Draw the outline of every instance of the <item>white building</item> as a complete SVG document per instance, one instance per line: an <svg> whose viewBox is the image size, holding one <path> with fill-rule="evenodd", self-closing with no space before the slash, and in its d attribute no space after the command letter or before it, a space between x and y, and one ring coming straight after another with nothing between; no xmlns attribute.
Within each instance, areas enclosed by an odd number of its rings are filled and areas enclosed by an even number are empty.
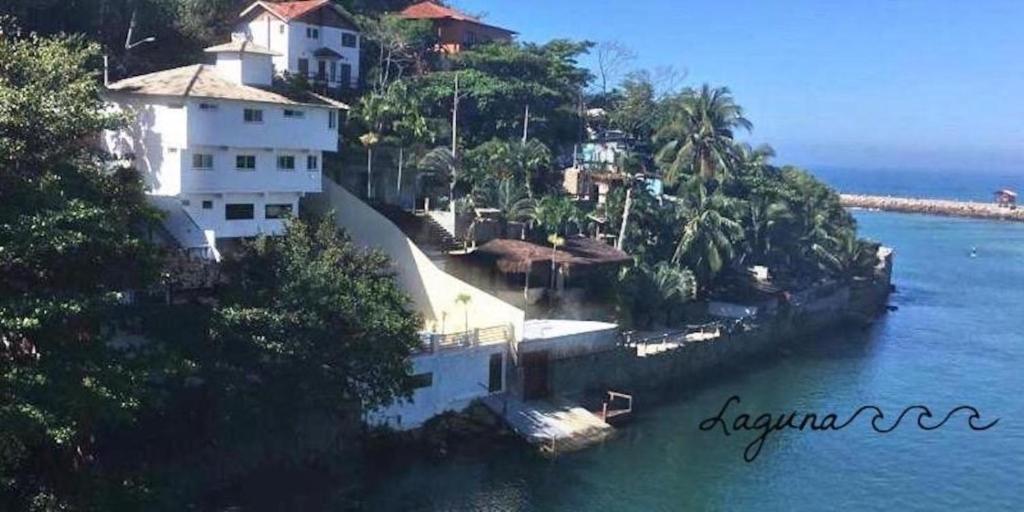
<svg viewBox="0 0 1024 512"><path fill-rule="evenodd" d="M349 14L329 0L305 0L285 2L256 1L240 14L241 21L235 30L237 35L278 53L273 59L274 72L305 76L313 82L332 88L354 88L359 82L361 37Z"/></svg>
<svg viewBox="0 0 1024 512"><path fill-rule="evenodd" d="M306 194L320 192L323 152L337 152L340 112L346 105L313 93L274 89L271 62L274 52L246 41L237 41L205 50L216 55L216 65L199 64L128 78L109 85L106 96L114 105L133 114L135 119L123 130L107 133L104 140L110 153L133 161L152 195L163 197L154 203L166 210L175 197L184 211L168 211L169 222L164 222L173 237L187 250L211 249L208 240L281 233L286 215L298 215L298 199Z"/></svg>

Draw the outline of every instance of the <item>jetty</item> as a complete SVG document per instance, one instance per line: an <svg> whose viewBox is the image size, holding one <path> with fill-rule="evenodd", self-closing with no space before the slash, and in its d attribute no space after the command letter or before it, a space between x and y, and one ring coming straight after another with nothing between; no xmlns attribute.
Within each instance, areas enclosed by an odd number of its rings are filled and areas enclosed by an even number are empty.
<svg viewBox="0 0 1024 512"><path fill-rule="evenodd" d="M948 200L850 194L841 194L841 204L846 207L907 213L914 213L997 220L1024 221L1024 209L1013 208L993 203Z"/></svg>
<svg viewBox="0 0 1024 512"><path fill-rule="evenodd" d="M518 435L547 455L555 455L578 450L603 442L614 435L615 430L606 420L613 415L618 415L622 411L608 411L606 402L605 410L597 414L573 402L562 399L554 399L525 401L507 394L488 396L482 400L483 404L502 418L512 429ZM629 395L616 394L621 398ZM632 400L630 396L630 411L632 407Z"/></svg>

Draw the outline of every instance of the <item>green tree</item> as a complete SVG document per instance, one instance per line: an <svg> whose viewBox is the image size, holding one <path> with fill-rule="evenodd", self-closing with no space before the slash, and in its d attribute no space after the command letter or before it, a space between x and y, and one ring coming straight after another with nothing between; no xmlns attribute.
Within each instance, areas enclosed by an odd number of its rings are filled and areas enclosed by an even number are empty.
<svg viewBox="0 0 1024 512"><path fill-rule="evenodd" d="M131 424L143 400L143 374L131 348L111 345L112 328L123 312L124 291L145 288L156 278L156 251L139 236L157 216L146 206L141 182L134 170L111 167L93 147L98 131L116 126L120 119L104 112L97 73L88 71L99 63L99 48L79 37L14 37L7 31L0 35L0 426L0 508L19 509L34 496L49 496L56 500L85 495L100 488L83 485L95 477L99 457L94 448L99 433Z"/></svg>
<svg viewBox="0 0 1024 512"><path fill-rule="evenodd" d="M474 190L473 197L473 204L497 209L500 234L503 238L508 236L508 223L513 222L519 222L533 218L536 202L528 197L523 187L510 177L502 178L489 178Z"/></svg>
<svg viewBox="0 0 1024 512"><path fill-rule="evenodd" d="M738 245L743 236L743 227L736 217L736 206L734 200L720 193L710 193L702 182L695 182L682 198L678 214L682 224L673 260L676 264L685 264L694 270L703 288L709 286L720 271L736 256Z"/></svg>
<svg viewBox="0 0 1024 512"><path fill-rule="evenodd" d="M736 149L734 143L734 134L737 129L751 130L752 125L743 115L743 109L736 104L728 88L713 88L705 83L699 90L687 89L672 105L673 110L670 120L658 130L655 139L661 146L657 157L664 167L665 179L670 182L674 182L684 175L698 176L705 180L716 179L720 181L730 175L736 167Z"/></svg>
<svg viewBox="0 0 1024 512"><path fill-rule="evenodd" d="M253 420L288 431L292 415L311 412L343 415L356 403L367 411L409 395L408 356L420 344L417 333L423 322L409 310L409 299L397 286L388 259L380 253L363 251L355 246L329 218L316 222L291 221L282 237L260 239L247 246L243 256L225 265L231 287L224 292L221 305L214 311L211 339L220 362L214 389L224 389L225 399Z"/></svg>

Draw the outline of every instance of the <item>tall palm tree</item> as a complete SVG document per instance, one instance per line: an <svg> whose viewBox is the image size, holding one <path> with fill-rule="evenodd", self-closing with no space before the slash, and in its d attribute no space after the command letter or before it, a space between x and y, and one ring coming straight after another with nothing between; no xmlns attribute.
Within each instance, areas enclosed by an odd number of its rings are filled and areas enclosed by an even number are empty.
<svg viewBox="0 0 1024 512"><path fill-rule="evenodd" d="M454 205L454 191L457 179L459 178L462 163L460 159L452 152L450 148L440 146L432 149L422 157L419 164L420 168L432 173L449 183L449 203Z"/></svg>
<svg viewBox="0 0 1024 512"><path fill-rule="evenodd" d="M551 153L548 147L537 139L530 139L524 143L511 145L508 155L508 163L512 169L514 174L524 181L528 197L535 197L532 185L537 173L551 165Z"/></svg>
<svg viewBox="0 0 1024 512"><path fill-rule="evenodd" d="M736 164L736 149L734 143L734 134L737 129L752 130L752 123L743 116L743 109L736 103L727 87L714 88L704 83L699 90L687 89L680 97L674 114L669 122L657 131L655 141L663 145L656 155L664 169L666 181L672 183L685 174L700 176L703 180L721 179L729 176Z"/></svg>
<svg viewBox="0 0 1024 512"><path fill-rule="evenodd" d="M775 244L784 229L792 223L793 216L786 202L764 195L758 195L751 198L746 204L745 235L751 256L759 263L767 262L776 248Z"/></svg>
<svg viewBox="0 0 1024 512"><path fill-rule="evenodd" d="M391 128L397 139L399 152L397 184L397 195L401 195L403 169L404 165L405 148L409 145L422 141L431 136L426 117L420 111L418 100L404 81L397 81L389 89L389 94L394 106L394 114Z"/></svg>
<svg viewBox="0 0 1024 512"><path fill-rule="evenodd" d="M578 231L583 218L582 213L574 201L566 196L550 196L545 196L535 203L532 219L539 226L544 228L550 234L568 235L569 226L575 226Z"/></svg>
<svg viewBox="0 0 1024 512"><path fill-rule="evenodd" d="M738 242L742 240L744 235L743 227L736 217L734 201L719 192L709 193L704 183L696 182L683 198L678 213L679 217L683 222L680 235L673 258L675 264L688 264L702 280L704 286L710 283L726 264L735 257Z"/></svg>
<svg viewBox="0 0 1024 512"><path fill-rule="evenodd" d="M497 210L500 231L502 237L507 237L508 223L528 220L534 217L535 201L528 197L523 187L519 185L510 177L499 179L490 179L474 190L473 199L474 204L486 206Z"/></svg>

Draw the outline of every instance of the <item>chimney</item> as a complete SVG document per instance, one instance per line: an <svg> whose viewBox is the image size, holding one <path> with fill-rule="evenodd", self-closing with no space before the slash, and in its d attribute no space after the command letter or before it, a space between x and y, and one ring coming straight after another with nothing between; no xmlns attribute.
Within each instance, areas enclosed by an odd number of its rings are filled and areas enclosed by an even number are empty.
<svg viewBox="0 0 1024 512"><path fill-rule="evenodd" d="M212 53L216 55L215 71L223 78L237 84L256 86L268 86L272 84L273 76L273 69L272 58L277 54L268 49L264 48L244 39L234 39L230 42L205 49L205 53Z"/></svg>

